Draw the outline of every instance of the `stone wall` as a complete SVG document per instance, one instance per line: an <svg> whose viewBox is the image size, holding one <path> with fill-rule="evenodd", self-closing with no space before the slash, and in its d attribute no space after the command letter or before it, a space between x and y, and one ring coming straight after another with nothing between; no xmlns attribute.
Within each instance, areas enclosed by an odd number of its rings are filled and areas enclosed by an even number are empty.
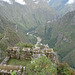
<svg viewBox="0 0 75 75"><path fill-rule="evenodd" d="M8 60L9 62L10 56L6 56L6 58L0 63L3 64L7 64Z"/></svg>
<svg viewBox="0 0 75 75"><path fill-rule="evenodd" d="M44 47L40 48L41 47L33 48L23 48L21 52L19 47L8 47L6 51L7 51L7 55L5 59L1 62L0 67L0 75L11 75L11 72L16 71L16 75L25 75L25 67L21 66L16 66L8 65L4 65L8 63L7 62L12 58L22 60L30 60L32 58L36 58L34 59L40 58L41 55L44 55L51 60L53 64L56 63L58 64L57 59L57 54L52 50L54 49L50 48L47 46L48 47Z"/></svg>
<svg viewBox="0 0 75 75"><path fill-rule="evenodd" d="M40 48L41 47L33 48L23 48L21 52L19 47L8 47L6 51L7 51L7 55L5 59L1 62L0 67L0 75L11 75L11 72L16 71L16 74L14 75L25 75L25 67L21 66L16 66L8 65L4 65L8 63L7 62L12 58L22 60L29 60L33 58L35 59L40 58L41 55L45 55L47 57L51 60L54 65L54 63L58 63L57 60L57 54L52 50L54 49L50 48L47 46L48 47L44 47Z"/></svg>
<svg viewBox="0 0 75 75"><path fill-rule="evenodd" d="M0 75L11 75L11 73L15 71L15 75L25 75L25 67L21 66L17 66L7 65L0 65Z"/></svg>
<svg viewBox="0 0 75 75"><path fill-rule="evenodd" d="M18 47L8 47L6 51L7 51L7 56L9 56L11 58L19 59L20 57L20 48Z"/></svg>
<svg viewBox="0 0 75 75"><path fill-rule="evenodd" d="M31 48L23 48L22 51L22 53L20 57L21 60L30 60L33 53L33 52Z"/></svg>
<svg viewBox="0 0 75 75"><path fill-rule="evenodd" d="M45 55L53 62L51 63L55 63L57 59L57 55L56 54L53 50L53 48L49 48L48 45L46 48L45 46L42 50L40 47L36 48L23 48L20 54L20 50L19 47L9 47L7 50L7 56L10 56L8 57L13 58L21 60L30 60L32 58L38 58L42 55L44 54Z"/></svg>

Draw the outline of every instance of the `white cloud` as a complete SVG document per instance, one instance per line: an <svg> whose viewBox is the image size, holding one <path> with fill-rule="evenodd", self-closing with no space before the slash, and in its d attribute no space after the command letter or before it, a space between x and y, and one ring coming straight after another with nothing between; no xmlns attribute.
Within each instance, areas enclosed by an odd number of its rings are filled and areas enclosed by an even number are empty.
<svg viewBox="0 0 75 75"><path fill-rule="evenodd" d="M74 3L75 0L69 0L67 3L67 4L71 4Z"/></svg>
<svg viewBox="0 0 75 75"><path fill-rule="evenodd" d="M48 3L52 0L47 0L47 4Z"/></svg>
<svg viewBox="0 0 75 75"><path fill-rule="evenodd" d="M38 1L36 2L34 3L37 4L40 2Z"/></svg>
<svg viewBox="0 0 75 75"><path fill-rule="evenodd" d="M36 0L32 0L34 1Z"/></svg>
<svg viewBox="0 0 75 75"><path fill-rule="evenodd" d="M25 5L26 5L26 2L23 0L16 0L14 1L20 4Z"/></svg>
<svg viewBox="0 0 75 75"><path fill-rule="evenodd" d="M13 3L9 0L2 0L10 4L11 4Z"/></svg>

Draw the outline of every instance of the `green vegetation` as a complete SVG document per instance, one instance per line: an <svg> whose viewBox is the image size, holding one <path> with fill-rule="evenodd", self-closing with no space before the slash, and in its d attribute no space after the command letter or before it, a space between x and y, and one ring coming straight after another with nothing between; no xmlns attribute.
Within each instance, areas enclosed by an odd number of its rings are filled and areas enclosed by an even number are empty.
<svg viewBox="0 0 75 75"><path fill-rule="evenodd" d="M51 7L45 2L43 3L42 1L40 4L36 5L33 3L34 2L29 0L26 2L30 5L25 6L27 7L23 6L23 9L21 5L18 5L14 3L14 6L7 4L3 4L6 6L2 7L1 5L0 10L1 11L0 14L1 15L5 18L15 23L18 27L21 32L25 33L33 29L38 26L43 24L49 20L52 20L54 18L56 18L54 17L58 14L54 11L55 10L51 8L53 7ZM41 8L40 6L41 4ZM30 3L32 4L29 4Z"/></svg>
<svg viewBox="0 0 75 75"><path fill-rule="evenodd" d="M52 20L57 14L51 6L50 8L48 4L47 6L47 3L44 2L43 4L41 1L39 5L36 5L33 3L32 2L34 1L27 0L28 3L30 3L32 4L27 5L28 6L23 6L22 8L22 6L17 4L13 2L14 4L13 6L10 4L4 2L3 4L5 5L3 7L1 2L0 5L0 48L2 49L3 53L5 53L6 49L8 46L14 46L18 43L21 42L26 43L30 43L34 44L36 43L36 39L32 36L31 38L31 36L27 36L26 33L29 32L33 31L34 30L39 26L43 24L49 20ZM41 4L41 8L40 6ZM6 54L4 54L2 54L4 55Z"/></svg>
<svg viewBox="0 0 75 75"><path fill-rule="evenodd" d="M34 36L27 35L28 40L29 38L30 43L35 44L36 44L37 40Z"/></svg>
<svg viewBox="0 0 75 75"><path fill-rule="evenodd" d="M20 42L15 45L19 47L20 47L20 53L24 47L26 48L30 48L35 47L33 44L29 43L30 44L26 43Z"/></svg>
<svg viewBox="0 0 75 75"><path fill-rule="evenodd" d="M52 62L49 60L51 59L49 59L45 56L41 56L41 57L37 59L27 60L20 60L14 59L10 59L7 64L12 65L16 65L20 66L21 65L26 67L26 74L30 75L34 75L32 74L37 75L75 75L75 70L70 68L67 63L64 62L59 64L57 67L55 65L57 64L53 65ZM13 74L16 72L14 71L11 73Z"/></svg>
<svg viewBox="0 0 75 75"><path fill-rule="evenodd" d="M27 43L20 42L16 44L17 47L18 45L21 49L25 47L26 48L30 48L34 47L34 45L30 43L29 44Z"/></svg>
<svg viewBox="0 0 75 75"><path fill-rule="evenodd" d="M74 75L75 73L75 71L71 70L68 65L67 63L63 62L64 63L60 63L57 69L59 71L57 71L59 75Z"/></svg>
<svg viewBox="0 0 75 75"><path fill-rule="evenodd" d="M12 74L10 75L15 75L16 71L14 71L10 73Z"/></svg>
<svg viewBox="0 0 75 75"><path fill-rule="evenodd" d="M47 24L47 22L44 26L40 26L35 30L37 31L36 35L40 36L42 39L42 43L50 45L48 46L54 48L54 46L57 50L57 51L60 61L64 61L68 63L72 68L75 68L75 59L74 61L75 57L75 54L73 54L75 51L75 20L74 22L75 19L74 14L75 16L75 11L71 12L68 13L59 20L56 22Z"/></svg>
<svg viewBox="0 0 75 75"><path fill-rule="evenodd" d="M42 56L38 59L33 59L31 64L29 64L26 66L26 70L29 75L34 75L32 74L37 75L53 75L57 74L57 70L55 66L53 65L52 64L50 60L46 57L44 56Z"/></svg>
<svg viewBox="0 0 75 75"><path fill-rule="evenodd" d="M18 32L16 33L15 25L17 24L10 22L12 21L9 21L3 17L1 15L0 17L0 47L2 51L2 57L4 58L6 54L6 50L8 46L14 46L18 43L22 41L23 43L32 43L35 44L36 40L32 35L32 37L30 36L26 36L24 32L22 32L18 27ZM27 45L24 47L29 46L31 45L32 48L32 45L30 44L29 45L25 44Z"/></svg>
<svg viewBox="0 0 75 75"><path fill-rule="evenodd" d="M55 47L53 48L54 52L57 52L57 48Z"/></svg>
<svg viewBox="0 0 75 75"><path fill-rule="evenodd" d="M12 65L16 65L21 66L19 65L26 66L28 64L30 64L30 60L20 60L14 59L10 59L8 63L6 64Z"/></svg>

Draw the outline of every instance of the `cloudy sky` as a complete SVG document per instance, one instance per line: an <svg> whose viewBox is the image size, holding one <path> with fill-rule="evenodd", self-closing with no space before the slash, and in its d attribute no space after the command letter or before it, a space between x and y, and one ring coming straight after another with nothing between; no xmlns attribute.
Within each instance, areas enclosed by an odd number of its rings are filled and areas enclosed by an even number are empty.
<svg viewBox="0 0 75 75"><path fill-rule="evenodd" d="M24 0L16 0L14 1L23 5L25 5L26 4ZM10 0L2 0L9 3L10 4L12 4Z"/></svg>
<svg viewBox="0 0 75 75"><path fill-rule="evenodd" d="M23 0L16 0L14 1L23 5L25 5L27 3ZM72 4L75 0L70 0L66 3L68 4ZM10 4L12 4L10 0L2 0L8 2ZM35 0L34 0L32 1L37 1ZM50 0L49 0L47 1L52 1Z"/></svg>
<svg viewBox="0 0 75 75"><path fill-rule="evenodd" d="M69 0L68 3L68 4L72 4L75 0Z"/></svg>
<svg viewBox="0 0 75 75"><path fill-rule="evenodd" d="M14 1L24 5L26 4L24 0L16 0Z"/></svg>

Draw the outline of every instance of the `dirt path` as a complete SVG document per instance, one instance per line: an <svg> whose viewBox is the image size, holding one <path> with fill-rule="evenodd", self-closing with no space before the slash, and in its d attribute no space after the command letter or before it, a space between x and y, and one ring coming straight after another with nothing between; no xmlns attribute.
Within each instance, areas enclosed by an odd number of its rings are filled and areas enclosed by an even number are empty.
<svg viewBox="0 0 75 75"><path fill-rule="evenodd" d="M28 31L27 35L34 36L37 40L36 45L35 43L35 48L39 46L38 45L42 40L38 35L38 37L32 34L31 35Z"/></svg>
<svg viewBox="0 0 75 75"><path fill-rule="evenodd" d="M42 39L40 37L36 37L37 41L37 44L36 42L35 47L38 47L38 45L41 41Z"/></svg>

